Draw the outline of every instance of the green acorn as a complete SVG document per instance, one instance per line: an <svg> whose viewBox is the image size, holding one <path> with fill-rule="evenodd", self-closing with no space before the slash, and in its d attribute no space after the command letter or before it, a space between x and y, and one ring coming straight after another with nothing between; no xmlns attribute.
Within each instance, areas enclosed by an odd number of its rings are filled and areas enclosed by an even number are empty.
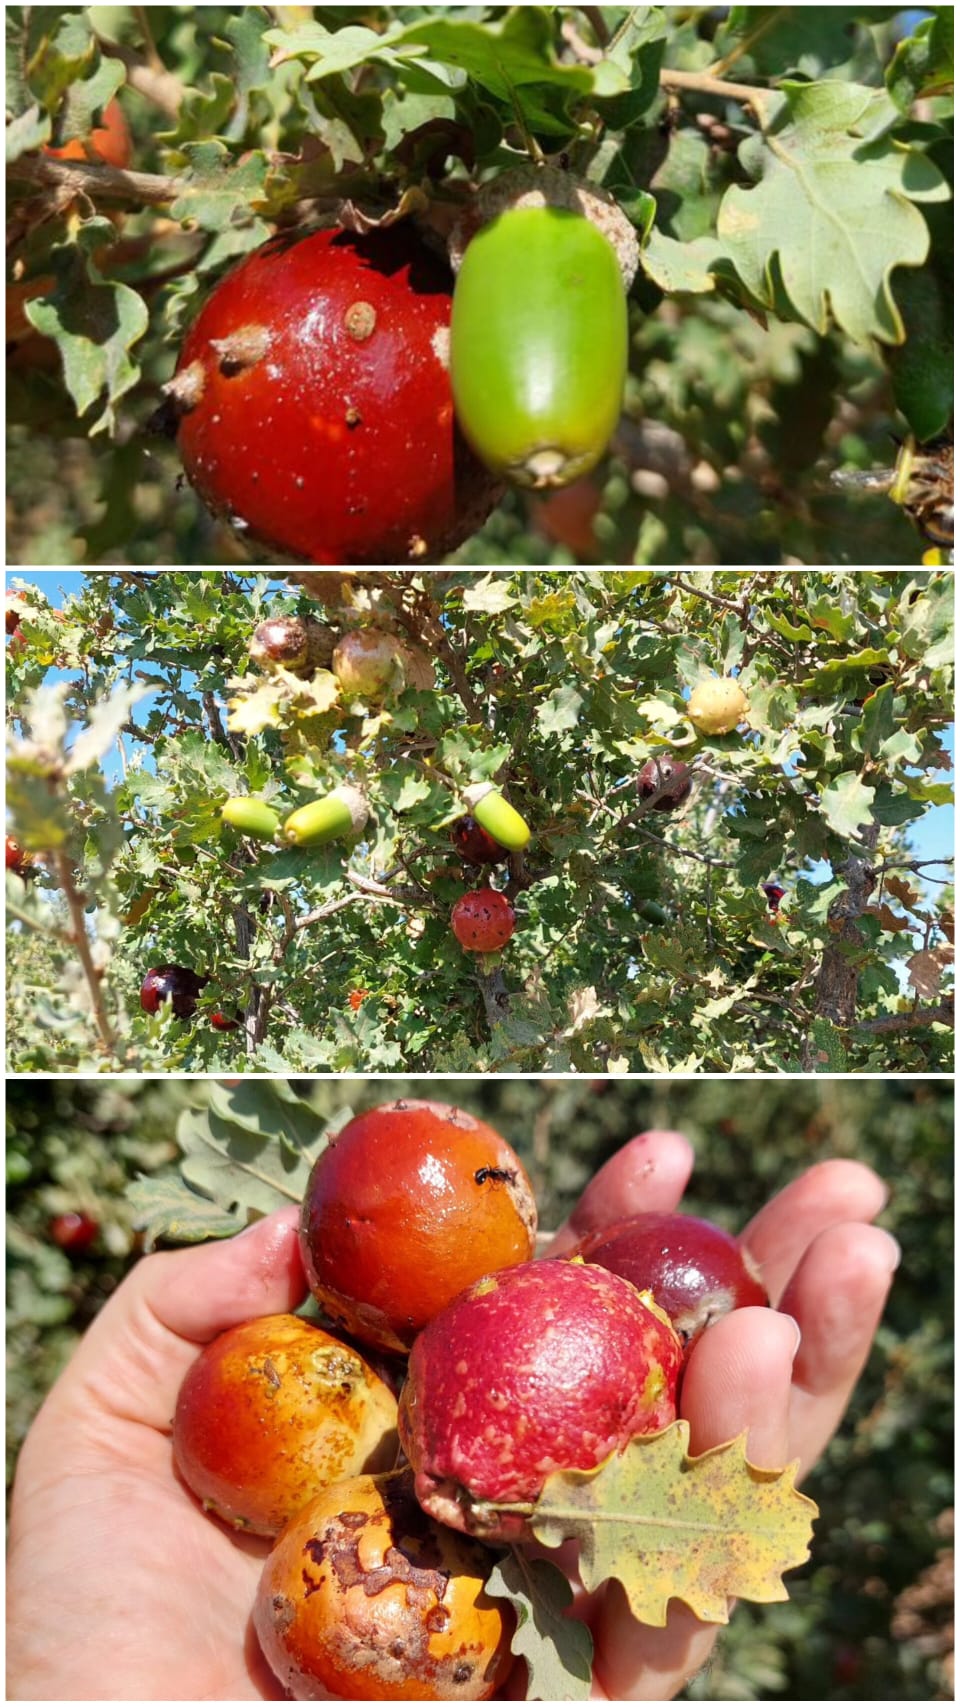
<svg viewBox="0 0 960 1707"><path fill-rule="evenodd" d="M282 834L285 840L297 846L316 846L359 834L367 821L369 810L365 797L356 789L348 785L343 785L295 810L284 822Z"/></svg>
<svg viewBox="0 0 960 1707"><path fill-rule="evenodd" d="M620 258L621 227L626 224L634 258L637 240L611 199L552 168L507 175L481 193L480 228L466 237L454 291L451 325L451 381L458 424L477 455L495 474L524 487L565 487L591 469L604 453L619 418L627 369L628 321L624 280L633 274Z"/></svg>
<svg viewBox="0 0 960 1707"><path fill-rule="evenodd" d="M280 814L264 802L251 796L230 797L221 808L222 820L246 835L265 841L274 840L280 821Z"/></svg>
<svg viewBox="0 0 960 1707"><path fill-rule="evenodd" d="M669 921L669 915L664 907L655 900L649 899L640 902L637 908L638 915L649 923L656 925L666 925Z"/></svg>
<svg viewBox="0 0 960 1707"><path fill-rule="evenodd" d="M531 831L521 814L510 804L493 784L487 782L473 785L463 790L463 798L477 823L502 846L512 851L519 851L527 845L531 836Z"/></svg>

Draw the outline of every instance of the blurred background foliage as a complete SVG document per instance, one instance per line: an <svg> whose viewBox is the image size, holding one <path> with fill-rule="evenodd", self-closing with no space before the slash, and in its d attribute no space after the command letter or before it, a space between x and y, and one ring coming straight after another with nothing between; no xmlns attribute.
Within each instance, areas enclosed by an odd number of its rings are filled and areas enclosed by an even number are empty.
<svg viewBox="0 0 960 1707"><path fill-rule="evenodd" d="M686 1691L692 1699L952 1699L952 1319L953 1315L952 1090L942 1083L926 1080L731 1081L371 1078L292 1082L322 1121L407 1094L459 1103L495 1124L518 1150L535 1183L544 1228L558 1225L595 1169L626 1139L648 1126L680 1128L696 1147L696 1169L683 1207L738 1230L769 1196L810 1165L833 1155L854 1158L876 1169L891 1187L882 1222L901 1243L903 1259L874 1349L842 1428L805 1488L820 1508L811 1562L790 1578L790 1602L764 1607L740 1605L709 1666ZM140 1254L126 1188L136 1177L172 1171L177 1157L176 1126L182 1110L205 1107L211 1091L202 1081L9 1081L7 1112L8 1242L8 1477L32 1416L86 1326ZM83 1242L65 1249L58 1242L77 1230L69 1215L85 1217Z"/></svg>

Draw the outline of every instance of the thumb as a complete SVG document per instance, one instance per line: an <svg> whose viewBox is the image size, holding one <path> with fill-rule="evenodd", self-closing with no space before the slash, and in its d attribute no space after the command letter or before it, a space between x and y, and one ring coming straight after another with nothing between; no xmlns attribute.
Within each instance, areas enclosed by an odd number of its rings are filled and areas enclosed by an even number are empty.
<svg viewBox="0 0 960 1707"><path fill-rule="evenodd" d="M230 1327L257 1316L287 1312L299 1306L308 1291L299 1251L297 1206L289 1206L262 1218L233 1238L189 1249L147 1256L125 1279L92 1324L44 1404L41 1419L75 1410L108 1412L167 1431L180 1383L199 1347Z"/></svg>

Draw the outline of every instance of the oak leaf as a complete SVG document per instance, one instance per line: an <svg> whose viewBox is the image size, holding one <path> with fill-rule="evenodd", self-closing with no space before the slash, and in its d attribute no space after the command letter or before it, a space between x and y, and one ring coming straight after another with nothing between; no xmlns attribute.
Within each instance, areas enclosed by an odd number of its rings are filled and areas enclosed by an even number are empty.
<svg viewBox="0 0 960 1707"><path fill-rule="evenodd" d="M671 1598L682 1599L703 1622L726 1624L730 1597L770 1602L789 1598L780 1573L806 1562L817 1506L795 1489L796 1462L782 1469L763 1469L749 1463L745 1452L746 1434L695 1457L688 1456L689 1424L681 1419L662 1432L636 1439L593 1472L562 1472L549 1476L529 1522L537 1539L552 1547L572 1537L580 1542L580 1575L589 1593L611 1577L623 1585L635 1619L663 1628Z"/></svg>

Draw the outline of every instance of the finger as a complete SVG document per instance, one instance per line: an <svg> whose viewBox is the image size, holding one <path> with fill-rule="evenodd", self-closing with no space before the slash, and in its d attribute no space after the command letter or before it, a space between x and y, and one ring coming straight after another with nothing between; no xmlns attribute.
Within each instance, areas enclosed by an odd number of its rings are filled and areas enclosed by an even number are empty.
<svg viewBox="0 0 960 1707"><path fill-rule="evenodd" d="M698 1455L745 1432L747 1456L756 1465L775 1468L787 1463L791 1372L801 1335L795 1320L777 1310L756 1306L734 1311L716 1321L696 1342L683 1377L680 1411L690 1424L690 1455Z"/></svg>
<svg viewBox="0 0 960 1707"><path fill-rule="evenodd" d="M258 1316L290 1310L303 1301L308 1289L299 1250L298 1228L300 1209L293 1204L263 1217L234 1238L148 1259L133 1273L142 1286L144 1298L166 1328L176 1335L202 1345L227 1328Z"/></svg>
<svg viewBox="0 0 960 1707"><path fill-rule="evenodd" d="M694 1347L683 1381L682 1412L690 1423L690 1453L696 1455L747 1432L746 1449L750 1462L773 1469L788 1462L790 1378L798 1337L795 1322L776 1311L759 1307L736 1310L710 1327ZM630 1615L621 1585L612 1582L601 1596L593 1621L598 1674L607 1695L616 1700L670 1700L706 1661L721 1626L703 1624L684 1604L672 1602L664 1629L642 1625Z"/></svg>
<svg viewBox="0 0 960 1707"><path fill-rule="evenodd" d="M739 1237L759 1266L771 1301L777 1303L788 1280L811 1241L826 1228L843 1222L872 1221L885 1205L888 1195L886 1186L872 1170L854 1161L836 1158L812 1166L770 1200L748 1224Z"/></svg>
<svg viewBox="0 0 960 1707"><path fill-rule="evenodd" d="M93 1322L46 1402L55 1413L67 1406L97 1413L105 1410L167 1430L180 1381L200 1346L227 1328L254 1317L293 1310L308 1292L297 1239L298 1208L291 1206L264 1217L232 1239L145 1258L124 1281Z"/></svg>
<svg viewBox="0 0 960 1707"><path fill-rule="evenodd" d="M827 1228L808 1248L781 1299L781 1308L789 1311L801 1325L802 1341L794 1368L794 1383L791 1404L791 1458L800 1458L802 1475L810 1468L838 1426L869 1351L901 1253L896 1242L885 1230L856 1224Z"/></svg>
<svg viewBox="0 0 960 1707"><path fill-rule="evenodd" d="M689 1141L676 1131L650 1130L633 1138L611 1157L591 1180L569 1218L558 1231L545 1254L551 1256L561 1255L589 1232L645 1210L673 1210L679 1201L693 1169L694 1153Z"/></svg>

